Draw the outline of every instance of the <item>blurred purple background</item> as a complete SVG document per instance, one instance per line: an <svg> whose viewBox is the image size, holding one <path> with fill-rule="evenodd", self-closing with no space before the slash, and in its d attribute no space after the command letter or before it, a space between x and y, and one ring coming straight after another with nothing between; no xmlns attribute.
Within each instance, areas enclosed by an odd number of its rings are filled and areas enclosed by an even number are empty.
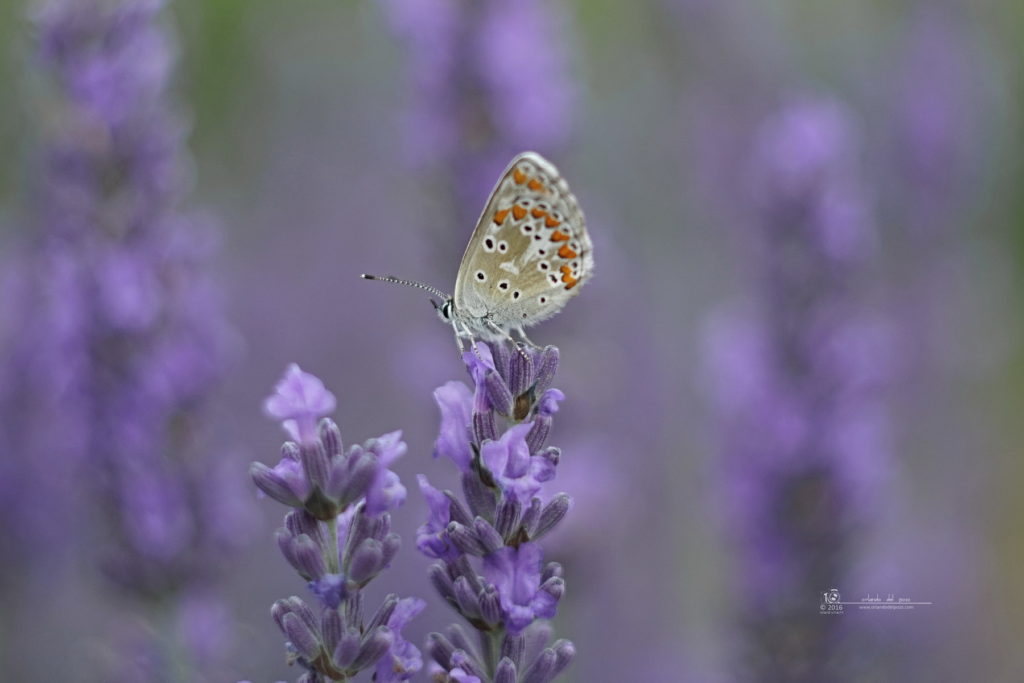
<svg viewBox="0 0 1024 683"><path fill-rule="evenodd" d="M231 0L13 2L0 9L0 72L6 85L0 115L0 249L3 279L0 374L0 677L11 680L294 681L268 607L278 598L307 593L272 540L284 509L256 496L246 471L249 461L275 462L283 435L260 407L289 361L319 376L338 397L337 421L348 444L401 428L410 451L396 466L410 497L392 516L404 548L371 590L423 596L430 604L405 633L415 643L454 619L429 586L413 538L427 511L413 478L422 471L439 487L457 483L450 464L430 458L439 420L432 389L465 375L451 339L420 292L360 281L360 272L391 273L451 290L463 248L490 188L514 152L533 148L558 164L586 212L596 255L595 277L558 317L530 331L533 339L562 349L557 386L568 395L550 442L563 448L557 488L573 495L576 507L545 551L564 565L567 589L554 625L578 647L566 681L911 680L1018 680L1024 660L1015 638L1024 594L1015 569L1024 556L1020 409L1024 395L1020 284L1024 250L1021 145L1024 9L1010 0L863 3L528 0L397 0L291 3ZM934 603L911 610L819 614L824 592L835 587L846 601L887 594Z"/></svg>

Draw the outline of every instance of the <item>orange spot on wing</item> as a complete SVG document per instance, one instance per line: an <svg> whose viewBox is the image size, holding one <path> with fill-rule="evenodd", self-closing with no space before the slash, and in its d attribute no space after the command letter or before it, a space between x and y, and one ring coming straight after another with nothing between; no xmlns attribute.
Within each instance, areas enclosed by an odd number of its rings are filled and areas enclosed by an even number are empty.
<svg viewBox="0 0 1024 683"><path fill-rule="evenodd" d="M547 212L542 209L538 208L532 209L531 213L534 218L539 218L547 215Z"/></svg>
<svg viewBox="0 0 1024 683"><path fill-rule="evenodd" d="M566 290L568 290L575 286L578 282L578 279L572 276L570 267L566 265L562 265L560 269L563 275L561 279L563 283L567 283Z"/></svg>
<svg viewBox="0 0 1024 683"><path fill-rule="evenodd" d="M553 242L566 241L570 239L569 235L561 231L556 229L549 240Z"/></svg>
<svg viewBox="0 0 1024 683"><path fill-rule="evenodd" d="M577 255L577 253L567 245L562 245L557 253L563 258L568 259L575 258Z"/></svg>
<svg viewBox="0 0 1024 683"><path fill-rule="evenodd" d="M499 211L496 211L493 218L493 222L498 225L502 225L504 222L509 212L509 209L504 209Z"/></svg>
<svg viewBox="0 0 1024 683"><path fill-rule="evenodd" d="M511 209L515 220L520 220L526 216L527 210L523 207L519 205L514 205Z"/></svg>
<svg viewBox="0 0 1024 683"><path fill-rule="evenodd" d="M527 180L527 176L523 172L516 168L513 173L514 180L516 184L521 185Z"/></svg>
<svg viewBox="0 0 1024 683"><path fill-rule="evenodd" d="M538 191L542 191L544 188L543 184L535 178L529 181L528 186L531 190Z"/></svg>
<svg viewBox="0 0 1024 683"><path fill-rule="evenodd" d="M553 228L558 226L562 223L550 216L545 219L545 225L548 227Z"/></svg>

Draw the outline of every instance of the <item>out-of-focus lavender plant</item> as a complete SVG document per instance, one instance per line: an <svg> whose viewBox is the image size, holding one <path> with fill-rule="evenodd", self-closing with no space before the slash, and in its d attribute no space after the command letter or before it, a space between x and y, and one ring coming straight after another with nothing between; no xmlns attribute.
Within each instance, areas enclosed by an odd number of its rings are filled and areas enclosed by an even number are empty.
<svg viewBox="0 0 1024 683"><path fill-rule="evenodd" d="M477 218L481 202L509 158L524 149L536 149L553 156L568 142L575 91L569 76L570 34L561 6L546 0L382 0L394 31L407 49L412 100L406 123L408 153L413 164L448 183L459 225L470 225Z"/></svg>
<svg viewBox="0 0 1024 683"><path fill-rule="evenodd" d="M389 595L367 620L363 611L363 588L391 563L401 545L399 535L391 531L390 511L405 502L406 490L389 466L407 451L400 432L393 432L343 450L340 429L326 416L335 409L335 398L319 379L292 364L265 404L266 413L279 421L292 439L282 446L282 458L274 468L254 462L250 471L255 484L267 495L292 508L276 536L281 553L306 582L319 608L316 612L297 596L275 601L271 614L286 637L289 659L307 670L299 679L300 683L349 680L361 671L373 668L375 682L384 683L407 680L423 666L419 650L402 637L402 629L425 607L423 600Z"/></svg>
<svg viewBox="0 0 1024 683"><path fill-rule="evenodd" d="M39 227L16 275L15 340L4 369L2 428L10 456L4 459L16 485L5 490L5 523L25 532L25 542L52 543L54 535L36 535L42 517L59 529L59 544L90 535L75 522L94 518L70 504L83 498L102 509L101 559L107 575L123 590L164 612L178 597L211 583L243 528L245 496L223 453L200 447L204 411L227 366L235 342L221 312L219 290L207 271L212 245L208 223L177 208L189 186L184 161L184 128L169 108L167 90L174 63L174 42L160 15L164 3L157 0L54 0L41 6L37 19L40 61L52 85L50 107L41 119L50 123L38 192Z"/></svg>
<svg viewBox="0 0 1024 683"><path fill-rule="evenodd" d="M858 141L849 113L835 100L810 99L794 101L763 123L756 138L751 166L752 193L750 224L743 238L749 249L752 294L747 311L719 317L711 329L709 348L723 425L726 498L738 551L738 605L741 610L741 680L834 681L853 671L837 664L841 618L818 614L824 591L844 588L854 562L859 534L871 516L871 486L885 460L885 426L878 391L885 381L885 328L865 318L857 290L868 262L872 228L867 201L857 176Z"/></svg>
<svg viewBox="0 0 1024 683"><path fill-rule="evenodd" d="M565 518L572 500L562 492L544 502L540 496L544 483L554 478L561 451L545 445L563 393L551 387L560 354L550 346L539 352L523 350L511 352L501 344L478 344L462 356L475 385L473 390L456 380L439 387L434 394L442 415L434 456L448 457L460 471L462 496L434 488L422 474L418 481L429 506L429 518L417 533L417 546L424 554L437 560L429 569L430 580L443 599L476 631L476 643L458 623L449 627L444 634L432 632L427 646L436 680L464 683L542 683L552 680L567 667L576 652L571 642L561 639L548 646L552 628L540 619L552 619L565 588L559 563L544 564L539 540Z"/></svg>

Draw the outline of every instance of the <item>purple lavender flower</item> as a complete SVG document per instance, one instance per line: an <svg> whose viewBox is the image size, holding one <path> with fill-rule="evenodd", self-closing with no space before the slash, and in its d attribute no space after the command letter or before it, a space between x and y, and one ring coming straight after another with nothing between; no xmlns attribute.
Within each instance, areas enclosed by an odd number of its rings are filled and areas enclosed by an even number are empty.
<svg viewBox="0 0 1024 683"><path fill-rule="evenodd" d="M562 588L560 578L555 575L541 587L542 553L540 546L532 543L524 543L517 548L504 547L486 556L483 563L484 577L497 588L505 621L509 632L515 635L538 618L550 618L554 616Z"/></svg>
<svg viewBox="0 0 1024 683"><path fill-rule="evenodd" d="M289 655L309 672L301 680L346 680L365 669L376 667L376 681L405 681L423 666L419 651L401 636L401 631L423 607L422 600L389 595L367 622L362 617L362 589L393 561L401 544L399 536L391 531L389 511L404 502L405 488L388 466L407 452L398 430L343 451L341 434L335 423L325 416L335 406L335 399L319 379L292 364L266 404L267 412L300 442L286 442L282 448L282 459L274 469L254 462L250 469L254 482L265 494L294 509L286 515L284 527L277 532L277 543L284 557L304 580L319 604L319 616L297 596L275 602L271 614L287 639Z"/></svg>
<svg viewBox="0 0 1024 683"><path fill-rule="evenodd" d="M749 310L717 317L709 344L724 430L727 497L742 563L740 581L746 654L740 677L756 680L834 680L836 668L823 668L838 657L837 622L824 623L807 605L810 592L842 585L856 542L855 532L870 516L869 490L884 454L879 441L857 436L884 432L876 393L884 376L860 372L851 358L885 349L857 307L856 286L872 240L867 204L856 173L857 141L849 113L836 101L811 99L795 101L764 123L758 134L751 161L751 230L746 240L756 247L751 271L756 274Z"/></svg>
<svg viewBox="0 0 1024 683"><path fill-rule="evenodd" d="M417 548L424 554L435 559L454 558L458 553L447 537L447 527L451 518L450 514L451 502L441 491L431 486L427 478L423 475L417 475L420 490L428 504L428 520L417 530Z"/></svg>
<svg viewBox="0 0 1024 683"><path fill-rule="evenodd" d="M509 429L496 441L485 442L480 448L480 459L494 478L506 499L522 504L527 504L534 495L539 492L543 483L554 477L557 459L552 457L548 450L539 455L531 455L525 438L533 428L533 423L518 424Z"/></svg>
<svg viewBox="0 0 1024 683"><path fill-rule="evenodd" d="M469 388L461 382L451 381L435 390L434 397L441 411L441 429L435 446L434 457L442 456L450 458L462 472L468 471L472 455L470 444L470 429L473 395Z"/></svg>
<svg viewBox="0 0 1024 683"><path fill-rule="evenodd" d="M425 608L426 602L417 598L406 598L399 600L386 623L395 637L387 655L378 660L375 672L375 683L394 683L408 679L423 667L421 652L411 643L403 638L401 633L405 626Z"/></svg>
<svg viewBox="0 0 1024 683"><path fill-rule="evenodd" d="M38 189L38 229L19 269L21 281L15 284L18 340L6 358L0 395L1 435L14 457L25 460L32 496L47 501L47 522L62 529L61 544L81 536L75 525L82 519L101 519L106 525L95 553L105 575L136 601L134 609L154 620L184 595L209 588L244 535L247 501L223 469L231 455L204 442L207 406L235 352L234 335L224 320L219 289L209 273L213 246L209 221L179 209L187 187L184 126L172 115L166 89L175 63L173 39L157 0L51 0L38 9L39 62L53 82L50 121Z"/></svg>
<svg viewBox="0 0 1024 683"><path fill-rule="evenodd" d="M264 406L267 414L271 417L280 421L292 439L300 443L311 443L317 439L316 425L319 419L334 411L336 403L334 395L329 392L318 378L302 371L298 365L293 363L287 369L284 376L275 388L275 393L266 399Z"/></svg>
<svg viewBox="0 0 1024 683"><path fill-rule="evenodd" d="M479 652L458 625L431 635L427 647L433 661L430 672L440 681L550 681L568 665L574 653L571 643L562 640L544 648L551 635L541 620L552 618L565 588L558 563L541 564L542 551L536 541L556 527L571 507L571 499L563 493L551 496L546 505L539 496L545 483L554 478L560 451L545 446L553 418L565 394L550 387L558 362L558 350L551 346L539 352L521 349L511 351L501 344L478 345L463 357L475 388L472 397L457 388L460 383L449 383L436 392L458 397L458 406L473 406L470 416L461 415L457 434L453 434L451 411L442 410L442 438L466 435L466 461L453 458L460 471L464 498L433 488L422 475L419 486L428 503L429 518L418 530L417 546L424 554L439 561L432 565L428 574L435 589L479 634L484 652ZM541 643L538 648L526 648L526 641Z"/></svg>

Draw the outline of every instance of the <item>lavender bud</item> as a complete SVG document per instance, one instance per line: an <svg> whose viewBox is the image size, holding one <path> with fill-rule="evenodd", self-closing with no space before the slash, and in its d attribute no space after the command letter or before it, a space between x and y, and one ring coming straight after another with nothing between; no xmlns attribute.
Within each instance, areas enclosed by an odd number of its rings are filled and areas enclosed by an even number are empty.
<svg viewBox="0 0 1024 683"><path fill-rule="evenodd" d="M295 556L294 543L295 539L287 529L282 528L275 532L275 539L282 554L291 566L298 568L298 562Z"/></svg>
<svg viewBox="0 0 1024 683"><path fill-rule="evenodd" d="M487 554L486 550L472 529L456 522L450 522L447 528L447 532L451 541L461 552L473 555L480 556Z"/></svg>
<svg viewBox="0 0 1024 683"><path fill-rule="evenodd" d="M440 563L434 563L428 569L428 577L430 582L441 597L452 603L456 602L455 598L453 582L444 565Z"/></svg>
<svg viewBox="0 0 1024 683"><path fill-rule="evenodd" d="M283 617L290 612L287 600L283 599L279 599L274 602L271 609L271 616L275 622L282 631L284 630Z"/></svg>
<svg viewBox="0 0 1024 683"><path fill-rule="evenodd" d="M350 579L360 585L365 584L383 568L383 552L381 543L373 539L367 539L355 550L351 557L348 574Z"/></svg>
<svg viewBox="0 0 1024 683"><path fill-rule="evenodd" d="M394 634L388 626L382 625L373 630L364 640L355 659L352 663L351 668L360 670L376 662L387 652L394 640Z"/></svg>
<svg viewBox="0 0 1024 683"><path fill-rule="evenodd" d="M535 532L529 536L533 539L539 538L550 531L563 519L570 509L572 504L572 500L566 493L560 493L554 497L542 510Z"/></svg>
<svg viewBox="0 0 1024 683"><path fill-rule="evenodd" d="M297 537L303 534L307 535L320 545L324 544L326 540L323 530L318 520L304 510L290 512L285 518L285 523L286 527L293 536Z"/></svg>
<svg viewBox="0 0 1024 683"><path fill-rule="evenodd" d="M492 520L496 504L494 492L483 483L473 472L462 475L463 491L470 510L474 516L478 516Z"/></svg>
<svg viewBox="0 0 1024 683"><path fill-rule="evenodd" d="M297 443L290 441L286 441L281 448L281 457L293 460L297 462L300 460L300 451Z"/></svg>
<svg viewBox="0 0 1024 683"><path fill-rule="evenodd" d="M509 363L509 381L508 383L512 396L517 397L527 392L534 373L533 360L530 354L525 352L520 351L511 355Z"/></svg>
<svg viewBox="0 0 1024 683"><path fill-rule="evenodd" d="M552 648L556 655L556 660L552 676L554 677L560 674L570 664L576 653L574 645L569 641L564 639L560 639L553 644Z"/></svg>
<svg viewBox="0 0 1024 683"><path fill-rule="evenodd" d="M343 627L340 615L335 609L325 609L321 616L321 632L325 650L332 652L336 647L341 639L343 631Z"/></svg>
<svg viewBox="0 0 1024 683"><path fill-rule="evenodd" d="M382 563L382 567L389 566L399 550L401 546L401 537L396 533L391 533L384 537L382 544L382 550L383 554Z"/></svg>
<svg viewBox="0 0 1024 683"><path fill-rule="evenodd" d="M449 640L440 633L435 632L428 634L427 646L428 654L442 667L447 670L451 668L451 658L456 650Z"/></svg>
<svg viewBox="0 0 1024 683"><path fill-rule="evenodd" d="M362 595L360 591L356 590L352 590L347 593L344 608L341 613L345 616L346 627L356 626L361 628L363 622L362 618L363 604Z"/></svg>
<svg viewBox="0 0 1024 683"><path fill-rule="evenodd" d="M475 592L479 593L484 590L484 585L480 578L466 556L464 555L451 561L452 577L464 576L468 580Z"/></svg>
<svg viewBox="0 0 1024 683"><path fill-rule="evenodd" d="M496 440L497 434L493 411L489 410L480 412L474 411L472 415L472 424L474 440L477 443L482 443L487 440Z"/></svg>
<svg viewBox="0 0 1024 683"><path fill-rule="evenodd" d="M484 519L477 517L474 521L474 531L486 554L493 553L504 545L502 536Z"/></svg>
<svg viewBox="0 0 1024 683"><path fill-rule="evenodd" d="M541 581L542 583L553 577L563 577L563 570L561 565L556 562L550 562L545 566L541 576Z"/></svg>
<svg viewBox="0 0 1024 683"><path fill-rule="evenodd" d="M365 628L366 631L371 631L378 626L387 624L399 601L397 594L388 594L381 605L368 622Z"/></svg>
<svg viewBox="0 0 1024 683"><path fill-rule="evenodd" d="M319 423L318 427L319 437L326 453L329 458L343 453L342 446L342 439L340 431L336 423L331 418L322 418Z"/></svg>
<svg viewBox="0 0 1024 683"><path fill-rule="evenodd" d="M303 600L296 596L292 596L284 601L277 602L283 602L287 612L296 614L311 631L316 632L318 625L318 621L310 608Z"/></svg>
<svg viewBox="0 0 1024 683"><path fill-rule="evenodd" d="M452 624L446 629L446 634L449 639L456 648L470 653L474 653L474 648L465 630L458 624Z"/></svg>
<svg viewBox="0 0 1024 683"><path fill-rule="evenodd" d="M530 505L523 513L521 521L521 525L529 537L532 538L536 532L542 510L540 498L533 497Z"/></svg>
<svg viewBox="0 0 1024 683"><path fill-rule="evenodd" d="M495 343L488 345L491 352L495 368L502 377L508 377L510 368L510 359L511 355L509 347L504 344Z"/></svg>
<svg viewBox="0 0 1024 683"><path fill-rule="evenodd" d="M283 616L283 629L290 641L299 653L308 660L312 661L318 656L320 649L320 643L314 632L305 624L301 618L294 613L289 613Z"/></svg>
<svg viewBox="0 0 1024 683"><path fill-rule="evenodd" d="M553 597L556 602L560 600L564 593L565 589L564 579L560 577L552 577L546 581L540 586L539 590L546 592Z"/></svg>
<svg viewBox="0 0 1024 683"><path fill-rule="evenodd" d="M327 456L319 442L307 444L301 444L300 449L300 459L310 485L323 491L326 487L328 476L329 463Z"/></svg>
<svg viewBox="0 0 1024 683"><path fill-rule="evenodd" d="M254 462L250 466L249 473L256 486L268 496L285 505L292 507L298 507L302 505L302 501L294 494L284 478L271 468L262 463Z"/></svg>
<svg viewBox="0 0 1024 683"><path fill-rule="evenodd" d="M508 539L515 530L518 524L521 512L521 504L517 501L513 499L503 497L499 502L495 514L495 522L494 526L497 531L503 538Z"/></svg>
<svg viewBox="0 0 1024 683"><path fill-rule="evenodd" d="M451 491L445 490L444 494L450 503L449 512L450 520L467 526L471 525L473 521L473 517L465 507L461 501Z"/></svg>
<svg viewBox="0 0 1024 683"><path fill-rule="evenodd" d="M490 404L496 412L502 415L511 415L513 404L513 396L509 388L497 372L493 371L488 371L485 376L484 383L485 390Z"/></svg>
<svg viewBox="0 0 1024 683"><path fill-rule="evenodd" d="M338 668L343 669L349 669L359 652L361 641L361 635L358 629L354 628L348 628L342 635L333 651L332 659Z"/></svg>
<svg viewBox="0 0 1024 683"><path fill-rule="evenodd" d="M516 666L510 658L503 657L499 662L494 675L494 683L517 683L517 670Z"/></svg>
<svg viewBox="0 0 1024 683"><path fill-rule="evenodd" d="M320 547L307 535L303 534L295 539L292 547L295 559L294 567L305 579L318 579L325 574L326 568Z"/></svg>
<svg viewBox="0 0 1024 683"><path fill-rule="evenodd" d="M544 446L549 435L553 420L550 416L544 415L539 415L534 418L531 429L527 434L525 438L530 453L538 453Z"/></svg>
<svg viewBox="0 0 1024 683"><path fill-rule="evenodd" d="M482 681L487 679L487 675L481 666L471 654L465 650L459 649L454 652L452 656L452 665L460 668L468 674Z"/></svg>
<svg viewBox="0 0 1024 683"><path fill-rule="evenodd" d="M488 585L479 597L480 609L480 613L483 620L490 625L498 624L502 618L502 614L499 595L497 589L492 585Z"/></svg>
<svg viewBox="0 0 1024 683"><path fill-rule="evenodd" d="M507 658L517 667L521 667L525 651L525 636L521 633L516 635L506 635L502 642L501 651L502 657Z"/></svg>
<svg viewBox="0 0 1024 683"><path fill-rule="evenodd" d="M552 649L548 648L543 650L529 667L527 668L522 677L522 683L546 683L553 678L555 666L557 659L556 653Z"/></svg>
<svg viewBox="0 0 1024 683"><path fill-rule="evenodd" d="M364 495L376 475L378 468L377 459L372 453L362 452L357 455L349 456L356 459L349 462L349 469L348 479L342 489L339 497L343 504L351 503Z"/></svg>
<svg viewBox="0 0 1024 683"><path fill-rule="evenodd" d="M454 589L456 601L461 612L467 619L477 619L480 615L480 603L475 592L471 588L468 580L465 577L461 576L454 581Z"/></svg>
<svg viewBox="0 0 1024 683"><path fill-rule="evenodd" d="M548 346L543 349L538 360L535 378L534 391L535 395L541 395L550 387L556 373L559 361L559 352L557 348L553 346Z"/></svg>
<svg viewBox="0 0 1024 683"><path fill-rule="evenodd" d="M341 455L330 456L327 482L324 489L324 494L333 501L340 501L341 495L345 485L348 482L349 476L347 459Z"/></svg>

